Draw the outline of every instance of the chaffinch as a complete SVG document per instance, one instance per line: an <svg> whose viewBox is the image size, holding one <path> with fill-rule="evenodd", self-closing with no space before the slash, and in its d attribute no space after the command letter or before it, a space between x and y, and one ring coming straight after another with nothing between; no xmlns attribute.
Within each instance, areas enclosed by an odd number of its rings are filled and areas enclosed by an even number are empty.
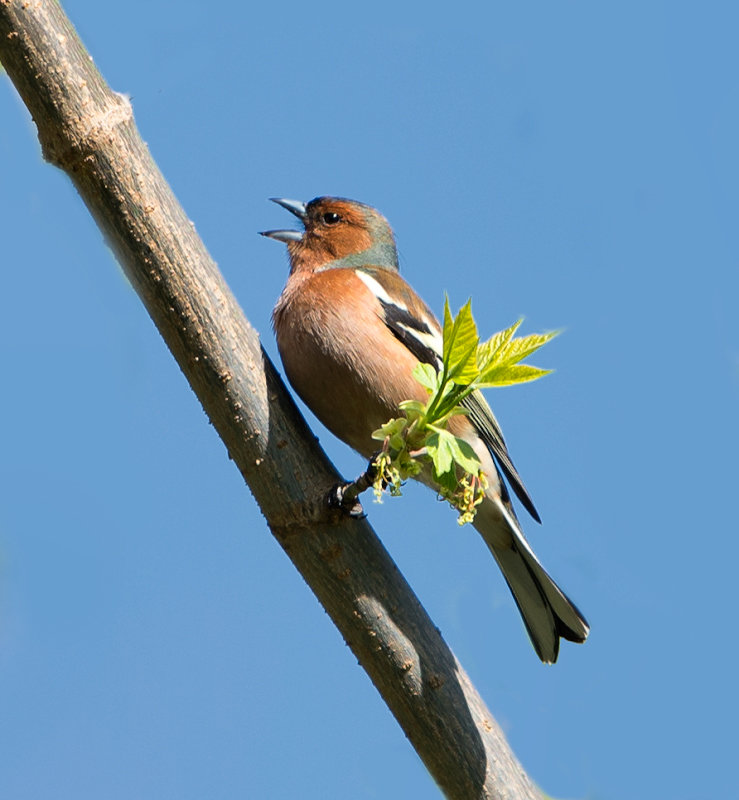
<svg viewBox="0 0 739 800"><path fill-rule="evenodd" d="M370 434L398 414L398 403L412 398L426 403L427 393L411 374L419 361L439 366L442 343L441 327L432 312L400 275L394 235L386 219L371 206L341 198L319 197L306 204L295 200L273 199L303 222L304 231L271 230L262 235L287 243L291 267L288 281L273 311L273 322L280 354L289 382L307 405L329 430L369 460L378 449ZM474 448L490 485L473 521L501 569L519 609L536 652L544 663L556 662L560 638L583 643L590 629L583 616L542 567L524 536L512 506L502 475L530 514L539 522L538 514L510 458L501 430L486 400L478 391L465 401L469 415L452 417L448 428ZM433 487L431 475L426 470L418 478Z"/></svg>

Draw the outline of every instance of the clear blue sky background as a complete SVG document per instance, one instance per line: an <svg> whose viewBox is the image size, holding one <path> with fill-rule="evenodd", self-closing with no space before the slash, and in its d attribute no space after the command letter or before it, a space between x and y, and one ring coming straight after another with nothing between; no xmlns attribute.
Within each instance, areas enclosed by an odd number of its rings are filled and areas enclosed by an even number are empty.
<svg viewBox="0 0 739 800"><path fill-rule="evenodd" d="M736 521L739 384L738 256L739 104L735 3L456 3L442 11L425 4L181 3L67 1L65 7L110 85L131 95L140 131L273 357L277 357L268 317L288 270L284 248L255 234L291 221L265 198L341 194L380 207L396 229L404 275L438 312L447 291L456 307L470 296L481 330L489 335L524 314L526 331L567 328L537 361L558 371L538 384L489 393L517 462L545 523L525 526L539 556L591 619L592 635L585 647L566 646L554 668L538 663L501 577L478 537L420 487L369 511L376 529L496 715L528 772L549 793L560 798L699 800L736 794ZM0 779L3 798L435 798L439 793L359 665L271 535L235 468L67 178L43 162L29 116L5 76L0 78L0 253L2 258L0 509ZM308 417L343 473L356 474L362 462Z"/></svg>

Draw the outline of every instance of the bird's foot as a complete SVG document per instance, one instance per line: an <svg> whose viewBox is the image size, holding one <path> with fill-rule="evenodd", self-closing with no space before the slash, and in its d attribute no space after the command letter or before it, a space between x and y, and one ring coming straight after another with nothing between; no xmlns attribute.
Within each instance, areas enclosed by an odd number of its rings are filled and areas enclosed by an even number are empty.
<svg viewBox="0 0 739 800"><path fill-rule="evenodd" d="M328 503L331 507L338 508L345 514L352 518L359 519L365 518L366 514L358 498L360 494L372 486L376 476L376 470L373 457L370 461L365 472L353 481L336 485L328 492Z"/></svg>
<svg viewBox="0 0 739 800"><path fill-rule="evenodd" d="M355 519L362 519L367 516L360 501L357 498L357 493L354 482L337 484L328 492L328 502L329 506L340 509L345 515Z"/></svg>

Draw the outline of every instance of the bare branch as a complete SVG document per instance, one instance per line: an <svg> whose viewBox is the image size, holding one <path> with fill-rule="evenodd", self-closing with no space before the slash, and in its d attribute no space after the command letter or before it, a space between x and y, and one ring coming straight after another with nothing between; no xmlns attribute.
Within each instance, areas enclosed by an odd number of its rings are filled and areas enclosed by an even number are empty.
<svg viewBox="0 0 739 800"><path fill-rule="evenodd" d="M349 518L324 502L328 492L340 479L311 434L197 234L168 187L137 132L128 99L108 88L57 2L50 0L0 0L0 59L34 118L45 159L67 172L111 246L259 504L272 531L342 633L444 793L451 798L540 798L511 752L491 714L366 521Z"/></svg>

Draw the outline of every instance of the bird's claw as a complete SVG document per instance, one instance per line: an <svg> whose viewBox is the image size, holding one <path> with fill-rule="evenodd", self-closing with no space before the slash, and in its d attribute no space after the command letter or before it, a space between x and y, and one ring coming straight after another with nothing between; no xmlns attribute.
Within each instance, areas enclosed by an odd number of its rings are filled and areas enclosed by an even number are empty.
<svg viewBox="0 0 739 800"><path fill-rule="evenodd" d="M336 484L329 492L328 497L328 502L331 507L340 509L346 515L354 519L363 519L367 516L361 504L356 495L356 486L355 482ZM349 488L354 491L348 492Z"/></svg>

